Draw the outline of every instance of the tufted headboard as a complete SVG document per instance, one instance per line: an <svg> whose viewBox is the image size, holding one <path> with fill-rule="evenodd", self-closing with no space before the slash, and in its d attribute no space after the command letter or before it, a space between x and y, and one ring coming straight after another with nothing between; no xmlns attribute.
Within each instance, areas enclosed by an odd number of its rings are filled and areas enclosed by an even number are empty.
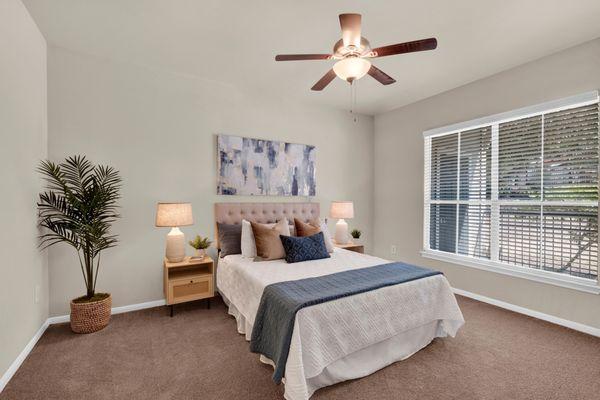
<svg viewBox="0 0 600 400"><path fill-rule="evenodd" d="M217 223L234 224L241 224L242 219L255 222L264 223L273 223L283 218L286 218L293 223L293 218L297 218L305 222L311 221L316 218L320 217L320 204L315 202L291 203L293 202L279 203L258 202L256 203L231 203L215 203L215 235L217 247L219 247L218 238L218 228Z"/></svg>

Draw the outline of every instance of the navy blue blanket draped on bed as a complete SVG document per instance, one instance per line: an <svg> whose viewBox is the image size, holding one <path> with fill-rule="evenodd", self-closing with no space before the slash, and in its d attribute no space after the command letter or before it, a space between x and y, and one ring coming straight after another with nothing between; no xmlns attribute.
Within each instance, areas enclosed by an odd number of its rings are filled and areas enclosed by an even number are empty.
<svg viewBox="0 0 600 400"><path fill-rule="evenodd" d="M385 287L399 284L435 275L442 272L397 262L377 266L345 271L323 276L276 283L266 286L263 292L252 332L250 347L252 352L262 354L274 362L275 366L273 380L279 384L284 375L296 314L302 308Z"/></svg>

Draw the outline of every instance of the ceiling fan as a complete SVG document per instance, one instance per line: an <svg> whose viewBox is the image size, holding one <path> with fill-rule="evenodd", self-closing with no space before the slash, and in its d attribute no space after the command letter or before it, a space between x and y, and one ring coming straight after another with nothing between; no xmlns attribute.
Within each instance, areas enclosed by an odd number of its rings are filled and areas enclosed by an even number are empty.
<svg viewBox="0 0 600 400"><path fill-rule="evenodd" d="M435 49L438 41L434 38L424 39L380 47L372 49L368 40L361 36L361 15L348 13L339 15L342 34L342 39L336 42L333 48L333 54L293 54L277 55L274 60L279 61L316 60L338 60L333 66L310 90L317 91L323 90L336 76L351 83L361 78L368 73L372 77L384 85L389 85L397 81L370 63L368 59L387 56Z"/></svg>

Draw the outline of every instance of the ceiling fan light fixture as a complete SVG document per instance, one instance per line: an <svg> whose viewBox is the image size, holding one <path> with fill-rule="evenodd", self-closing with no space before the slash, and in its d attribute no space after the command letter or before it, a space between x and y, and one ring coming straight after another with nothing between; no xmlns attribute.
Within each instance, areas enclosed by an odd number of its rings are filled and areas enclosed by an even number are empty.
<svg viewBox="0 0 600 400"><path fill-rule="evenodd" d="M357 57L349 57L343 59L339 61L334 64L333 69L336 75L341 79L350 82L354 80L359 79L366 75L371 67L371 62L363 58Z"/></svg>
<svg viewBox="0 0 600 400"><path fill-rule="evenodd" d="M361 36L361 15L354 13L339 14L342 38L335 43L331 54L280 54L275 56L275 61L322 60L339 60L311 87L311 91L321 91L326 87L337 77L351 83L367 74L383 85L389 85L396 82L393 78L373 65L369 59L436 49L437 45L437 38L430 38L372 48L368 40Z"/></svg>

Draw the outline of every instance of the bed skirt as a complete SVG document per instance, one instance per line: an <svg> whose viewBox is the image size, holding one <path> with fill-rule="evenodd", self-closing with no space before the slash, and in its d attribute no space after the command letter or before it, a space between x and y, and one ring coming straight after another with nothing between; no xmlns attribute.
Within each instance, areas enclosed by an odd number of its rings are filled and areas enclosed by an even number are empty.
<svg viewBox="0 0 600 400"><path fill-rule="evenodd" d="M448 333L442 320L437 320L401 333L395 336L355 352L335 361L322 370L320 374L292 385L284 377L282 381L285 386L284 398L288 400L308 400L318 389L348 380L364 377L394 363L408 358L431 343L436 337L447 337ZM246 340L250 341L252 330L252 325L222 293L221 295L228 308L228 313L236 319L238 333L243 334ZM274 362L261 355L260 361L274 367ZM454 336L454 332L449 332Z"/></svg>

